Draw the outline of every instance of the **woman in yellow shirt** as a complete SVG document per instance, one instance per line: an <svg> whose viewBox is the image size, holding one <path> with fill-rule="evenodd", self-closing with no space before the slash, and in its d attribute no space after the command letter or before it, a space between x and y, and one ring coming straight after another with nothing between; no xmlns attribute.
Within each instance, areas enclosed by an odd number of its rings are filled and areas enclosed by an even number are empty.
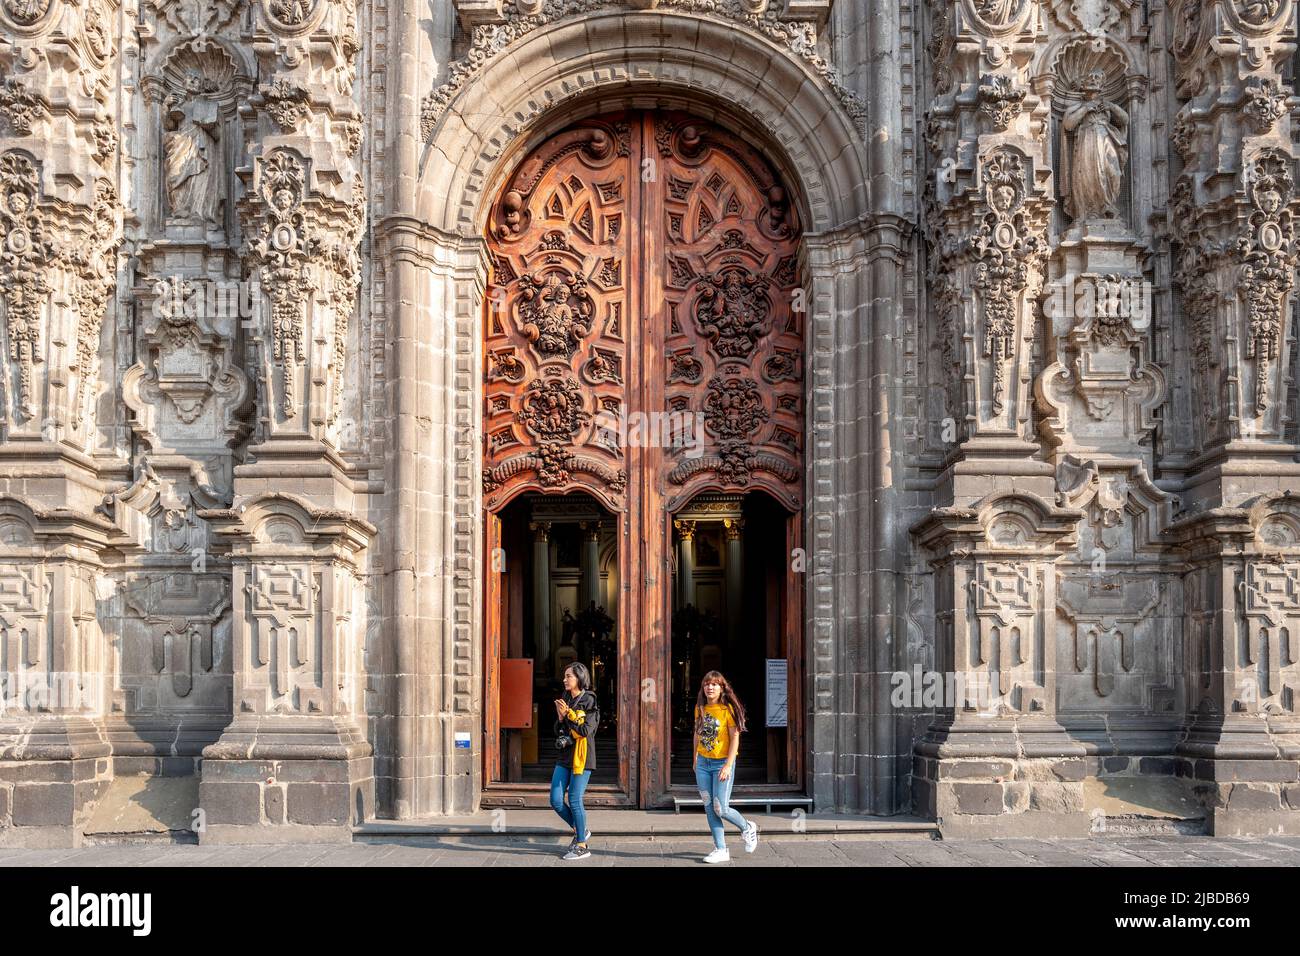
<svg viewBox="0 0 1300 956"><path fill-rule="evenodd" d="M746 729L744 709L731 686L720 672L710 671L704 675L695 708L694 767L698 788L704 803L715 848L703 861L707 863L727 862L730 858L726 845L723 821L729 821L741 829L746 852L753 852L758 842L758 827L729 806L741 733Z"/></svg>

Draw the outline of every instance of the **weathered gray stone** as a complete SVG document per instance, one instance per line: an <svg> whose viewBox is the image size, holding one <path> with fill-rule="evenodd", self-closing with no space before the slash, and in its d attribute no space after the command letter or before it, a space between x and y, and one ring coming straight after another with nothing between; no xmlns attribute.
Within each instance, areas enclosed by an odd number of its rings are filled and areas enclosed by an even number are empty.
<svg viewBox="0 0 1300 956"><path fill-rule="evenodd" d="M290 784L286 786L287 796L287 816L291 823L314 825L329 824L340 825L347 824L350 816L349 789L346 785L324 784Z"/></svg>
<svg viewBox="0 0 1300 956"><path fill-rule="evenodd" d="M1008 778L1013 774L1014 764L1009 761L945 761L939 767L939 779L968 780L983 780Z"/></svg>
<svg viewBox="0 0 1300 956"><path fill-rule="evenodd" d="M1056 813L1068 813L1081 811L1083 807L1083 793L1080 786L1067 784L1036 783L1030 788L1029 807L1033 810L1040 810Z"/></svg>
<svg viewBox="0 0 1300 956"><path fill-rule="evenodd" d="M200 785L200 805L205 814L207 825L233 824L242 825L259 825L262 819L261 800L262 788L260 784L252 782L211 782L205 779Z"/></svg>
<svg viewBox="0 0 1300 956"><path fill-rule="evenodd" d="M987 814L1004 812L1004 785L992 783L958 783L949 785L950 790L956 801L956 808L961 814Z"/></svg>
<svg viewBox="0 0 1300 956"><path fill-rule="evenodd" d="M71 827L74 813L74 789L69 784L25 784L16 786L13 791L13 824L19 827L54 826Z"/></svg>
<svg viewBox="0 0 1300 956"><path fill-rule="evenodd" d="M1279 789L1247 784L1232 784L1225 806L1230 810L1238 811L1242 810L1251 811L1257 810L1264 811L1270 811L1279 810L1281 796Z"/></svg>
<svg viewBox="0 0 1300 956"><path fill-rule="evenodd" d="M263 794L265 817L270 824L277 825L285 823L285 787L273 784L265 787Z"/></svg>
<svg viewBox="0 0 1300 956"><path fill-rule="evenodd" d="M704 149L713 130L747 131L744 163L768 168L750 208L734 214L761 230L797 226L799 283L811 299L801 354L788 357L803 377L780 398L794 478L781 477L753 448L727 451L737 492L785 485L806 553L800 578L805 712L795 715L817 809L945 816L946 830L1078 831L1078 786L1088 775L1195 778L1218 833L1292 827L1300 766L1281 726L1294 719L1300 669L1280 635L1300 633L1300 463L1293 452L1299 193L1291 103L1294 5L1166 3L1168 37L1138 16L1115 15L1098 46L1095 4L771 3L762 18L748 4L503 4L452 0L447 17L414 0L313 5L308 32L224 1L181 13L156 0L111 19L103 45L84 36L80 15L16 27L0 16L0 612L13 631L47 634L54 653L0 647L0 667L63 697L7 702L0 717L0 795L8 794L9 831L65 826L73 843L113 776L200 776L211 840L337 838L356 815L407 818L474 810L484 793L486 606L494 573L484 558L489 511L484 447L510 447L526 428L518 407L488 409L490 376L533 374L537 350L519 337L509 357L488 346L493 293L512 280L484 242L552 198L504 194L523 153L580 124L595 163L600 115L651 108L668 94L703 135L678 147L679 117L656 149ZM583 485L593 473L564 440L510 465L532 469L530 495ZM890 702L891 678L941 666L969 699ZM590 339L576 348L571 375L586 409L615 398L593 375ZM252 316L209 295L254 280ZM620 356L619 388L665 371L639 365L644 354ZM779 369L753 368L764 394L794 381ZM635 455L612 485L639 485Z"/></svg>

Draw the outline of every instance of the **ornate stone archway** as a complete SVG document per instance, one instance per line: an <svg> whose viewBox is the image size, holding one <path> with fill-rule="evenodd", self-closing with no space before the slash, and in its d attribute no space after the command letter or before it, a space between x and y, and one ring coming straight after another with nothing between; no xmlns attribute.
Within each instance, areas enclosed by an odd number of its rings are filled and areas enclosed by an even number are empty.
<svg viewBox="0 0 1300 956"><path fill-rule="evenodd" d="M390 539L386 616L394 644L399 677L393 810L398 817L471 809L480 791L482 545L478 461L482 432L479 329L486 268L482 235L490 199L520 154L577 119L623 107L684 109L769 147L768 153L803 200L808 298L806 566L810 783L817 806L890 811L896 790L889 771L863 779L835 768L833 757L851 739L854 752L886 752L863 741L892 739L892 725L833 678L851 668L880 673L894 669L868 642L849 638L892 616L894 578L887 568L889 547L870 544L871 536L892 530L886 478L889 420L888 400L871 401L865 389L851 400L841 383L867 383L874 372L892 380L891 329L869 321L872 297L893 301L906 227L893 211L872 210L865 107L812 58L736 18L674 9L638 14L611 3L609 9L504 29L481 49L471 75L439 91L420 90L422 112L410 90L397 94L402 130L393 154L397 208L419 209L418 217L390 217L376 226L379 245L390 264L386 291L394 333L393 442L389 464ZM472 746L454 750L453 736L465 734Z"/></svg>

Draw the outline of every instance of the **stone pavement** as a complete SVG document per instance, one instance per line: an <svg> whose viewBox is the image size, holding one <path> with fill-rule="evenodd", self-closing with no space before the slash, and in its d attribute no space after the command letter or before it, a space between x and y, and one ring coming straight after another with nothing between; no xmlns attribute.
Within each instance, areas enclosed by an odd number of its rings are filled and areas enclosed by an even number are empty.
<svg viewBox="0 0 1300 956"><path fill-rule="evenodd" d="M707 837L593 839L593 857L583 862L561 863L562 839L495 835L491 837L381 837L350 845L316 845L217 847L163 843L116 844L53 850L0 850L0 867L89 866L97 867L320 866L703 866L699 858L711 848ZM1175 836L1104 837L1067 840L1008 839L948 842L919 839L855 839L805 835L764 840L753 855L743 853L739 839L728 839L733 853L731 866L816 866L951 867L1009 866L1166 867L1300 866L1300 837L1226 838Z"/></svg>

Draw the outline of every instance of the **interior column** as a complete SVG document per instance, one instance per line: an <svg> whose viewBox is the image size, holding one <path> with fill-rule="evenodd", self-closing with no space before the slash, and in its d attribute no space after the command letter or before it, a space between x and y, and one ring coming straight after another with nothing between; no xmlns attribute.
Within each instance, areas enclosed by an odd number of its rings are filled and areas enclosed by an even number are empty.
<svg viewBox="0 0 1300 956"><path fill-rule="evenodd" d="M726 641L728 661L734 661L739 651L740 620L742 616L744 568L742 533L744 519L728 518L723 521L726 539L725 570L726 630Z"/></svg>
<svg viewBox="0 0 1300 956"><path fill-rule="evenodd" d="M675 521L674 525L679 533L679 608L695 604L694 559L694 548L693 537L696 523L692 521Z"/></svg>
<svg viewBox="0 0 1300 956"><path fill-rule="evenodd" d="M600 593L599 546L600 536L600 521L582 522L581 583L581 599L578 614L592 605L601 606Z"/></svg>
<svg viewBox="0 0 1300 956"><path fill-rule="evenodd" d="M550 638L551 619L549 569L549 522L531 522L530 527L534 534L533 543L534 558L533 567L534 645L536 658L534 665L536 674L549 674L551 653Z"/></svg>

